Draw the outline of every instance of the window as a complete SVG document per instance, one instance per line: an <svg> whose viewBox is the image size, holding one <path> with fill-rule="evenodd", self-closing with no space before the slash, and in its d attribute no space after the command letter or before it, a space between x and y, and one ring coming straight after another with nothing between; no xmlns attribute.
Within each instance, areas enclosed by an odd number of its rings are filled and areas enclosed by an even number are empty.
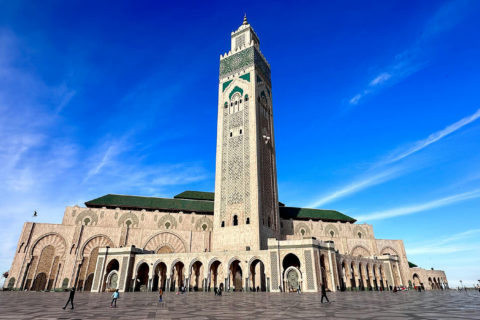
<svg viewBox="0 0 480 320"><path fill-rule="evenodd" d="M204 225L203 223L202 228L204 232L207 228L207 225L205 224Z"/></svg>
<svg viewBox="0 0 480 320"><path fill-rule="evenodd" d="M245 101L248 101L248 95L245 95Z"/></svg>
<svg viewBox="0 0 480 320"><path fill-rule="evenodd" d="M131 220L127 220L125 223L128 229L130 227L132 223Z"/></svg>
<svg viewBox="0 0 480 320"><path fill-rule="evenodd" d="M223 221L222 220L221 225L222 228L225 227L225 222Z"/></svg>
<svg viewBox="0 0 480 320"><path fill-rule="evenodd" d="M250 224L250 219L248 217L246 220L246 224Z"/></svg>
<svg viewBox="0 0 480 320"><path fill-rule="evenodd" d="M233 135L233 132L230 132L230 137L234 136Z"/></svg>
<svg viewBox="0 0 480 320"><path fill-rule="evenodd" d="M87 226L89 224L90 220L89 218L85 218L84 221L84 225Z"/></svg>
<svg viewBox="0 0 480 320"><path fill-rule="evenodd" d="M241 100L240 98L239 103L242 103L242 99Z"/></svg>
<svg viewBox="0 0 480 320"><path fill-rule="evenodd" d="M170 225L171 226L170 222L166 222L165 224L165 228L168 229L169 229Z"/></svg>
<svg viewBox="0 0 480 320"><path fill-rule="evenodd" d="M300 231L300 232L302 235L303 236L304 236L306 232L305 229L302 228Z"/></svg>
<svg viewBox="0 0 480 320"><path fill-rule="evenodd" d="M361 238L362 238L362 233L360 232L358 232L358 237Z"/></svg>
<svg viewBox="0 0 480 320"><path fill-rule="evenodd" d="M239 133L242 134L242 129L241 130L240 128Z"/></svg>
<svg viewBox="0 0 480 320"><path fill-rule="evenodd" d="M234 215L233 220L233 225L236 226L238 225L238 216L236 215Z"/></svg>
<svg viewBox="0 0 480 320"><path fill-rule="evenodd" d="M332 236L333 238L335 234L334 231L330 231L331 238Z"/></svg>

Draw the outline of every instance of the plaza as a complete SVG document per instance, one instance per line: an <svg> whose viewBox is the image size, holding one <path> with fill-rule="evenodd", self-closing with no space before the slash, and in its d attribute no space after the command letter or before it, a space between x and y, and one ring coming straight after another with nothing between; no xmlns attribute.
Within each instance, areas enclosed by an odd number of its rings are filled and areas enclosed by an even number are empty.
<svg viewBox="0 0 480 320"><path fill-rule="evenodd" d="M117 308L110 308L111 293L77 293L75 297L75 310L61 310L68 298L68 293L0 292L0 319L177 319L316 319L320 318L333 319L480 319L479 296L478 291L460 291L448 290L422 292L408 291L395 293L389 292L335 292L327 294L331 303L320 304L320 293L306 293L299 295L295 293L227 293L219 297L211 293L189 293L177 295L173 293L164 294L164 302L158 303L158 295L154 292L122 293Z"/></svg>

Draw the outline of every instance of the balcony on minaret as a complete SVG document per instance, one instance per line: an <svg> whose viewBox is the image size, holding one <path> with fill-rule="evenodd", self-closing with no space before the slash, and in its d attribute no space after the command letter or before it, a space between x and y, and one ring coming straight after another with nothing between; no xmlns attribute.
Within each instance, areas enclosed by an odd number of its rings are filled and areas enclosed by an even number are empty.
<svg viewBox="0 0 480 320"><path fill-rule="evenodd" d="M245 14L244 18L243 23L236 31L232 32L231 37L231 51L233 52L255 45L258 49L259 45L259 41L258 37L253 29L248 22Z"/></svg>

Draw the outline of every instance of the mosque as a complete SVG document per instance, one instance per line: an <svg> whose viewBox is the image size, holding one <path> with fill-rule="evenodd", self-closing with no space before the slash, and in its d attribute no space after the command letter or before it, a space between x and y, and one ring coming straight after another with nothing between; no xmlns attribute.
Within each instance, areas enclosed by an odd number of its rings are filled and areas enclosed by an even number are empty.
<svg viewBox="0 0 480 320"><path fill-rule="evenodd" d="M186 191L169 198L162 198L109 194L86 202L84 207L74 206L66 208L61 224L25 222L5 285L7 289L46 291L75 287L83 291L101 292L117 289L121 291L153 291L162 288L166 291L176 291L183 286L189 291L211 291L215 288L239 292L258 290L271 292L290 291L319 292L323 283L330 290L389 290L393 287L423 286L427 290L449 288L444 271L422 269L409 262L402 240L375 239L372 225L355 223L355 219L337 211L291 207L278 201L278 196L270 66L260 49L259 38L245 17L242 25L231 34L231 50L220 57L215 192Z"/></svg>

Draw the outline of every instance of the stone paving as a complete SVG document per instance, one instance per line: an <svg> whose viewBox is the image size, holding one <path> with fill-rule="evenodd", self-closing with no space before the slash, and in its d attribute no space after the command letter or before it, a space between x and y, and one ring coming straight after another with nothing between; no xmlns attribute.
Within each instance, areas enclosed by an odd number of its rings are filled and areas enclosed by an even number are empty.
<svg viewBox="0 0 480 320"><path fill-rule="evenodd" d="M449 291L413 292L415 291L393 293L389 292L353 292L329 293L330 304L320 304L320 294L270 293L228 293L218 298L211 293L191 293L180 295L170 293L164 294L164 302L158 303L156 293L122 293L116 308L110 308L111 294L77 293L75 297L75 309L62 309L68 298L68 293L13 292L0 292L0 319L314 319L318 318L335 319L480 319L480 295L479 291L461 292Z"/></svg>

